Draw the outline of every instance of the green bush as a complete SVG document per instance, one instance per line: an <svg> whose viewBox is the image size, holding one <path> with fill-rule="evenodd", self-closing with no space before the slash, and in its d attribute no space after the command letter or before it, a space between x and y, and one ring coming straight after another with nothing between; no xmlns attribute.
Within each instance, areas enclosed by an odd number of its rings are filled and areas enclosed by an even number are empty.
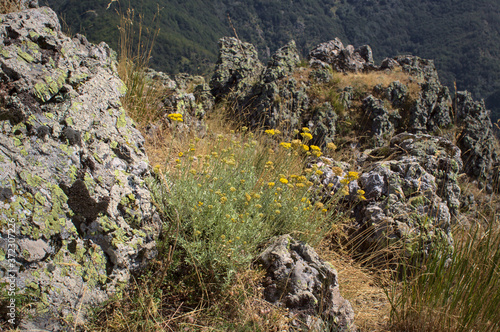
<svg viewBox="0 0 500 332"><path fill-rule="evenodd" d="M268 129L267 134L273 136L256 139L252 133L242 132L238 134L220 135L201 153L196 141L187 146L175 161L174 169L164 175L158 164L155 169L163 183L152 183L154 197L168 217L169 241L178 245L186 254L186 261L201 273L208 273L220 281L227 279L242 268L247 268L262 244L273 236L288 233L313 245L319 242L330 228L335 201L313 203L315 193L320 184L309 181L310 177L321 172L317 167L306 168L308 134L303 141L295 140L294 144L276 141L275 131ZM318 147L312 151L319 155Z"/></svg>

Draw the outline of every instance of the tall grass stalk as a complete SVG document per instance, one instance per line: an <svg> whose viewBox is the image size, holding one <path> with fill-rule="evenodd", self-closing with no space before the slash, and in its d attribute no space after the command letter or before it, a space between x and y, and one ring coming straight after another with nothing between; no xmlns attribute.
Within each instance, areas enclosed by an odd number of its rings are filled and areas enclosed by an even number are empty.
<svg viewBox="0 0 500 332"><path fill-rule="evenodd" d="M498 331L500 327L500 279L500 228L497 222L492 222L486 230L478 226L471 228L468 232L462 231L458 233L457 239L454 251L435 253L421 262L416 271L408 266L403 266L403 282L393 286L392 293L389 297L392 306L391 319L393 326L393 331Z"/></svg>
<svg viewBox="0 0 500 332"><path fill-rule="evenodd" d="M122 102L129 115L140 125L145 125L152 122L160 117L163 105L162 101L168 89L162 86L161 82L152 80L146 73L151 57L152 50L159 32L159 28L152 31L142 25L143 15L136 15L134 9L128 8L125 13L119 12L120 18L119 30L120 34L118 66L118 73L120 77L124 82L127 88L127 94L122 98ZM159 14L156 14L150 26L153 25Z"/></svg>

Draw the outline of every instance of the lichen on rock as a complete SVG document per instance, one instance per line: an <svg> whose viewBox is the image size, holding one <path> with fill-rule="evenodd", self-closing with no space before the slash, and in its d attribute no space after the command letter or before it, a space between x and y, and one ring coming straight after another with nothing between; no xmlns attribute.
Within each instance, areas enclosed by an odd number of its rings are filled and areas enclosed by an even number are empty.
<svg viewBox="0 0 500 332"><path fill-rule="evenodd" d="M88 307L99 304L111 296L119 294L133 274L139 272L156 253L154 238L158 220L145 180L148 175L148 162L144 148L144 140L121 106L120 98L123 94L123 83L117 75L114 54L106 44L92 45L80 34L71 39L62 33L56 14L50 8L37 8L1 16L0 31L1 94L2 107L0 119L0 175L1 198L0 215L2 219L0 247L6 253L6 220L14 220L17 229L15 266L19 294L38 299L38 305L31 310L32 319L19 322L22 329L44 328L60 329L64 321L80 324L85 320ZM6 278L7 264L4 257L0 263L0 278Z"/></svg>

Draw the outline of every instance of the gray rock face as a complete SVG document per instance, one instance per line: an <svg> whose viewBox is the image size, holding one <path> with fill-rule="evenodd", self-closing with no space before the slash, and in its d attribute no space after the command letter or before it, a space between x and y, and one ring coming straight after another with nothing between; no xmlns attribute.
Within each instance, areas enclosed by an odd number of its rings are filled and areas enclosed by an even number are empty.
<svg viewBox="0 0 500 332"><path fill-rule="evenodd" d="M387 140L394 134L395 130L399 125L401 118L397 110L392 110L390 111L385 108L383 100L381 100L370 95L363 100L363 109L365 113L372 122L372 130L374 145L378 147L383 146Z"/></svg>
<svg viewBox="0 0 500 332"><path fill-rule="evenodd" d="M268 271L264 284L264 295L267 301L289 308L292 315L298 315L299 320L305 323L305 327L312 331L323 331L327 330L344 331L355 331L356 329L353 323L354 313L349 302L340 296L337 272L326 262L322 261L313 249L307 245L295 240L288 235L284 235L273 239L267 249L258 257L258 262Z"/></svg>
<svg viewBox="0 0 500 332"><path fill-rule="evenodd" d="M393 58L384 60L381 65L381 69L388 68L392 66L397 66L394 61L406 72L410 74L418 79L422 81L426 81L430 83L439 83L438 73L435 67L433 60L423 59L417 56L407 55L402 55Z"/></svg>
<svg viewBox="0 0 500 332"><path fill-rule="evenodd" d="M253 85L259 78L263 71L263 67L258 58L257 52L255 48L252 44L246 43L232 37L224 37L219 40L219 57L214 74L210 82L210 86L212 90L212 94L219 99L226 97L230 92L243 93Z"/></svg>
<svg viewBox="0 0 500 332"><path fill-rule="evenodd" d="M462 168L460 149L444 138L403 133L392 138L390 146L374 150L370 155L375 160L385 157L383 161L368 162L364 167L369 167L359 178L359 185L365 192L366 201L357 209L357 219L362 231L370 229L371 235L367 240L367 247L377 246L381 248L402 240L408 255L425 253L436 246L452 244L451 223L455 220L460 203L460 189L457 183L457 178Z"/></svg>
<svg viewBox="0 0 500 332"><path fill-rule="evenodd" d="M356 49L352 45L344 46L338 37L337 38L328 42L320 44L310 51L309 56L311 67L325 67L329 65L335 70L341 72L353 72L373 70L376 68L373 61L372 49L367 44Z"/></svg>
<svg viewBox="0 0 500 332"><path fill-rule="evenodd" d="M469 175L482 180L498 178L499 173L500 159L499 153L495 148L495 137L492 131L492 124L490 118L489 112L485 107L484 102L478 102L474 101L469 92L458 92L455 100L457 125L463 128L458 139L458 145L462 151L462 156L464 163L464 170Z"/></svg>
<svg viewBox="0 0 500 332"><path fill-rule="evenodd" d="M409 126L412 131L419 133L435 133L441 128L446 128L452 126L452 121L451 117L452 111L452 100L447 87L443 86L439 83L433 83L428 82L420 84L421 90L419 97L415 102L411 108Z"/></svg>
<svg viewBox="0 0 500 332"><path fill-rule="evenodd" d="M148 161L144 151L143 138L121 106L119 99L127 89L117 75L113 53L105 43L95 46L79 35L72 39L62 34L56 14L50 8L38 8L1 16L0 31L0 104L0 185L1 189L0 214L2 221L0 247L0 277L3 282L8 275L7 246L5 221L11 220L15 222L16 236L14 264L19 295L29 296L36 301L32 319L27 317L21 324L21 329L49 327L55 331L60 317L67 321L81 323L85 318L86 308L101 303L111 295L120 293L133 273L139 272L156 253L154 238L159 222L144 179L148 176Z"/></svg>

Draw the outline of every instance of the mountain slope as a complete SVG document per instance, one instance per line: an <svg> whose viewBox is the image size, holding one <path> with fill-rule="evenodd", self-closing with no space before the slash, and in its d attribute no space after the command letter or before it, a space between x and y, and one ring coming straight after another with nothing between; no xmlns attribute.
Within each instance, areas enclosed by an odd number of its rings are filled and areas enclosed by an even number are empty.
<svg viewBox="0 0 500 332"><path fill-rule="evenodd" d="M216 61L217 41L220 37L237 33L239 38L256 45L260 56L264 59L291 39L295 39L298 47L304 57L315 44L339 37L345 42L358 46L368 43L375 50L374 57L379 61L386 57L408 53L435 60L442 82L452 88L455 81L459 90L466 89L472 92L475 98L485 98L489 108L494 110L494 119L498 119L500 114L500 3L495 0L424 1L398 0L289 0L285 1L271 0L232 1L226 0L153 1L147 0L132 0L129 5L144 16L144 22L151 22L159 6L159 18L149 28L159 27L160 31L154 50L152 64L155 68L170 73L182 72L207 73L211 64ZM118 34L117 30L119 3L115 2L106 10L107 3L101 3L95 0L47 0L48 4L64 17L73 32L84 32L91 41L107 41L113 48L117 48ZM233 31L228 16L235 27ZM124 12L126 8L122 5L120 10Z"/></svg>

